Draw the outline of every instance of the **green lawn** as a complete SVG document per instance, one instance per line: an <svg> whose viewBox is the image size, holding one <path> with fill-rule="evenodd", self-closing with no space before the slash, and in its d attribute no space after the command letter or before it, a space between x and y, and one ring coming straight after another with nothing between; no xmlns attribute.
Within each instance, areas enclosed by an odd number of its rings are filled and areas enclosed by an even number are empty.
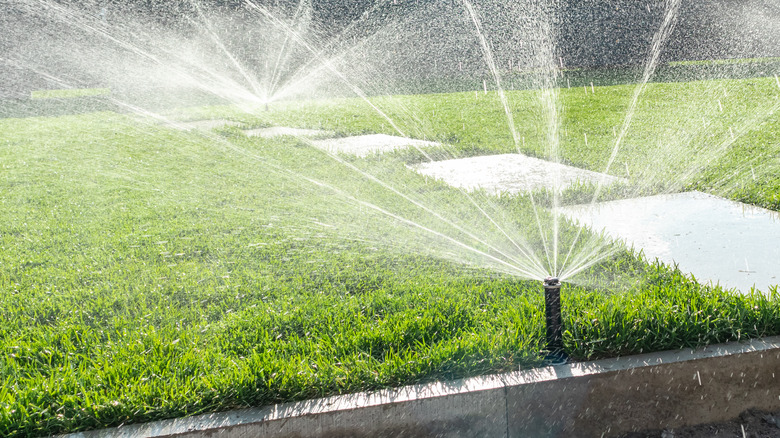
<svg viewBox="0 0 780 438"><path fill-rule="evenodd" d="M633 118L608 173L632 179L635 191L673 191L695 188L780 211L780 82L775 77L648 84L636 107ZM280 110L249 116L233 113L234 117L249 123L285 125L327 129L348 134L379 132L441 141L455 146L439 154L431 153L436 158L520 152L550 159L545 125L548 120L538 94L532 91L508 91L508 99L520 142L515 145L497 94L477 92L372 98L372 103L386 112L399 129L394 128L361 100L311 102L306 104L278 105ZM563 162L596 171L604 171L624 122L635 85L620 85L604 87L561 89L559 93L560 152L558 156ZM424 159L411 153L406 160L411 162ZM216 109L210 114L232 114Z"/></svg>
<svg viewBox="0 0 780 438"><path fill-rule="evenodd" d="M295 138L272 141L246 137L233 128L208 135L180 131L123 114L100 112L78 115L0 120L0 311L4 317L0 329L0 435L16 437L74 431L428 381L484 374L540 365L544 343L543 295L540 283L513 276L486 258L421 229L444 233L485 252L501 249L484 244L502 241L473 206L472 200L534 249L541 244L529 196L493 198L479 193L468 196L409 171L404 165L424 159L419 152L399 152L381 157L335 159ZM632 178L628 192L697 188L780 210L777 96L775 78L649 85L611 173ZM576 359L599 358L780 334L780 297L777 290L746 295L703 286L672 267L651 263L618 246L607 246L611 256L563 287L566 350ZM427 151L436 158L516 151L494 92L373 98L406 135L449 142L449 148ZM602 171L633 92L632 86L561 89L562 158L581 167ZM331 129L343 134L396 131L358 100L275 103L271 111L248 115L232 107L203 107L178 110L175 117L226 116L255 127L272 124ZM546 157L541 107L533 90L509 94L523 152ZM577 229L563 223L561 241L570 242ZM550 220L549 212L539 210L544 227ZM388 212L409 219L410 224L390 218Z"/></svg>

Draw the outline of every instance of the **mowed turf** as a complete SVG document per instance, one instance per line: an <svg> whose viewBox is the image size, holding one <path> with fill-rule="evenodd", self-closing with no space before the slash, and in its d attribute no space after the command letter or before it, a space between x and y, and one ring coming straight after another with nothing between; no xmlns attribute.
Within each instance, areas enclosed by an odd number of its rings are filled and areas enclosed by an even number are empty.
<svg viewBox="0 0 780 438"><path fill-rule="evenodd" d="M780 81L776 77L664 83L648 83L634 101L637 85L565 88L548 93L531 90L506 92L506 98L517 136L515 141L499 94L495 91L409 96L383 96L371 98L371 104L385 113L381 114L361 99L335 100L271 104L280 110L250 116L218 107L192 112L198 115L228 114L249 123L301 126L331 130L346 134L380 132L443 142L454 147L442 152L429 151L433 159L520 152L630 179L638 191L676 191L693 188L776 210L780 208ZM557 148L552 151L548 126L556 125ZM427 160L412 150L404 158L410 162Z"/></svg>
<svg viewBox="0 0 780 438"><path fill-rule="evenodd" d="M397 205L396 196L302 141L249 139L232 129L206 135L185 132L126 115L107 112L72 116L0 120L0 313L0 436L39 436L413 383L476 375L540 365L544 343L543 297L540 283L452 262L415 250L426 244L408 227L351 200L358 199L377 205ZM621 248L563 289L566 350L577 360L693 346L780 333L780 304L776 289L746 296L701 285L672 267L649 263ZM680 160L664 160L681 172L696 170L676 185L695 186L778 209L777 115L772 113L777 93L773 78L704 83L652 84L637 113L614 173L640 174L658 138L676 139L686 125L689 139L711 138L728 147L702 149L696 141L679 142ZM504 113L493 94L462 94L376 98L405 134L450 142L444 156L515 151ZM562 156L568 162L598 170L610 156L614 126L619 133L633 87L561 90ZM184 113L220 115L258 126L271 123L331 129L344 133L397 131L383 118L367 112L361 101L326 101L278 105L268 113L247 115L226 107L199 108ZM408 171L403 164L423 159L417 152L350 162L403 188L404 193L431 192L442 210L463 195ZM543 106L532 91L510 93L523 151L544 156ZM521 229L531 222L527 197L500 200ZM684 105L713 111L704 123ZM765 167L756 167L754 157L765 157ZM710 155L705 166L693 153ZM711 129L692 129L709 121ZM418 123L403 114L418 114Z"/></svg>

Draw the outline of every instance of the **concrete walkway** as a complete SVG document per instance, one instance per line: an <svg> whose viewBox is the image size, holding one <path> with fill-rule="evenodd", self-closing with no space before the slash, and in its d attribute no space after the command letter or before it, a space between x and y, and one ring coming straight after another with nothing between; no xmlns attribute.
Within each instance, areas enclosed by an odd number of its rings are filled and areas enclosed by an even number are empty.
<svg viewBox="0 0 780 438"><path fill-rule="evenodd" d="M335 133L328 131L312 129L292 128L288 127L276 126L275 127L261 128L246 130L242 131L248 136L251 137L272 138L284 136L305 137L331 137L335 135Z"/></svg>
<svg viewBox="0 0 780 438"><path fill-rule="evenodd" d="M431 162L415 166L415 170L422 174L442 180L452 186L471 190L480 188L492 193L515 193L526 192L544 188L562 190L576 183L602 183L607 185L625 180L613 176L519 154L501 154Z"/></svg>
<svg viewBox="0 0 780 438"><path fill-rule="evenodd" d="M334 153L346 153L355 155L360 157L364 157L373 153L383 153L403 148L416 147L428 147L441 145L439 143L422 140L382 134L365 135L321 140L316 140L313 142L315 146Z"/></svg>
<svg viewBox="0 0 780 438"><path fill-rule="evenodd" d="M754 287L765 293L780 283L780 213L699 192L687 192L612 201L588 205L567 206L560 210L564 215L598 231L604 230L608 234L642 250L649 260L658 259L668 264L676 264L683 272L692 273L700 283L712 282L747 293Z"/></svg>
<svg viewBox="0 0 780 438"><path fill-rule="evenodd" d="M190 131L193 130L206 130L219 129L230 126L240 126L241 123L234 121L222 119L206 119L202 120L183 122L177 122L174 126L178 128Z"/></svg>

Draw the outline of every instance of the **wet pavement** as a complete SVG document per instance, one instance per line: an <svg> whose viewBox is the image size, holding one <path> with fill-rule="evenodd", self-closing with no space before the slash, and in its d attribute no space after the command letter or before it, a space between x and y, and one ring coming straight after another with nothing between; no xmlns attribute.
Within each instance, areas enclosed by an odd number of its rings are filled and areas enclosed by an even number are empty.
<svg viewBox="0 0 780 438"><path fill-rule="evenodd" d="M186 130L207 130L218 129L230 126L238 126L242 124L235 121L220 119L204 119L206 120L201 120L185 122L177 122L175 127Z"/></svg>
<svg viewBox="0 0 780 438"><path fill-rule="evenodd" d="M442 180L450 185L469 190L480 188L492 193L516 193L556 187L560 190L577 183L596 183L600 181L606 184L622 181L622 179L608 175L544 160L519 154L502 154L432 162L415 166L415 170L422 174ZM557 173L558 183L553 179Z"/></svg>
<svg viewBox="0 0 780 438"><path fill-rule="evenodd" d="M769 286L780 284L780 213L698 192L688 192L606 202L597 204L565 207L561 210L566 216L589 226L596 231L604 230L609 235L623 240L637 249L642 249L648 260L658 259L667 263L677 263L682 272L691 273L702 283L712 282L748 293L753 286L766 293Z"/></svg>
<svg viewBox="0 0 780 438"><path fill-rule="evenodd" d="M363 157L373 153L383 153L402 148L415 147L428 147L441 145L439 143L428 141L408 138L383 134L373 134L321 140L314 140L314 145L333 153L347 153Z"/></svg>
<svg viewBox="0 0 780 438"><path fill-rule="evenodd" d="M278 126L279 127L260 128L256 129L246 130L244 132L247 136L252 137L271 138L284 136L307 137L331 137L336 134L334 132L320 130L284 127Z"/></svg>

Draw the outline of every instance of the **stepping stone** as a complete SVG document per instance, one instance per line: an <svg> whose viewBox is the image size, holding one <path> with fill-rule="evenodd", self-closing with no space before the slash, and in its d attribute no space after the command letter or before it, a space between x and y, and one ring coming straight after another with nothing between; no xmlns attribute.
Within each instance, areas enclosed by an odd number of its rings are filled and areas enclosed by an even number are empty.
<svg viewBox="0 0 780 438"><path fill-rule="evenodd" d="M561 190L575 183L601 183L608 184L625 181L624 179L519 154L502 154L500 155L482 156L425 163L414 166L415 170L424 175L440 179L452 186L472 190L480 188L492 193L513 193L526 192L544 188L553 189L552 175L558 171L559 179L558 189Z"/></svg>
<svg viewBox="0 0 780 438"><path fill-rule="evenodd" d="M229 126L239 126L243 124L235 121L220 119L208 119L206 120L201 120L185 122L179 122L174 125L175 127L186 130L210 130L222 128Z"/></svg>
<svg viewBox="0 0 780 438"><path fill-rule="evenodd" d="M271 127L267 128L263 128L247 130L242 131L248 136L252 137L271 138L283 136L308 137L326 137L336 135L333 132L320 130L283 127Z"/></svg>
<svg viewBox="0 0 780 438"><path fill-rule="evenodd" d="M598 231L603 230L612 237L619 238L638 249L642 249L649 260L658 259L668 264L676 263L683 272L692 273L698 281L716 283L748 293L753 285L763 292L768 292L768 286L780 284L780 213L748 205L699 192L688 192L606 202L593 205L580 205L561 208L564 215Z"/></svg>
<svg viewBox="0 0 780 438"><path fill-rule="evenodd" d="M440 143L389 135L383 134L373 134L371 135L366 135L320 140L314 140L314 145L330 152L339 153L347 153L362 157L366 156L373 153L381 153L403 148L412 147L421 147L440 146Z"/></svg>

